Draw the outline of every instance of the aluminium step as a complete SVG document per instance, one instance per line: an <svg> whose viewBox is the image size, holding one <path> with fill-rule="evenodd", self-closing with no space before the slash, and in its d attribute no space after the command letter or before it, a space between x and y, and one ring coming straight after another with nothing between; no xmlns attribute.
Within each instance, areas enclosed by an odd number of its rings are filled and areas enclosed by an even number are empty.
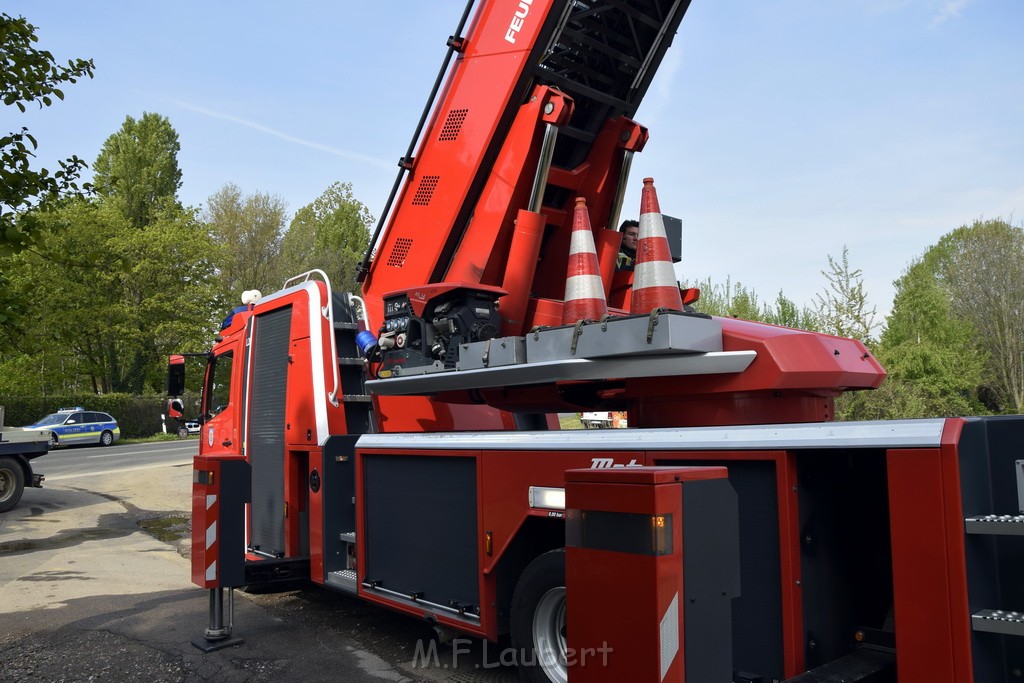
<svg viewBox="0 0 1024 683"><path fill-rule="evenodd" d="M358 592L358 586L356 570L342 570L328 573L325 583L330 586L335 587L354 594Z"/></svg>
<svg viewBox="0 0 1024 683"><path fill-rule="evenodd" d="M966 533L971 534L1006 535L1024 535L1024 515L999 515L992 514L969 517L964 520Z"/></svg>
<svg viewBox="0 0 1024 683"><path fill-rule="evenodd" d="M1005 635L1024 636L1024 612L985 609L972 615L972 629L976 631L996 633Z"/></svg>

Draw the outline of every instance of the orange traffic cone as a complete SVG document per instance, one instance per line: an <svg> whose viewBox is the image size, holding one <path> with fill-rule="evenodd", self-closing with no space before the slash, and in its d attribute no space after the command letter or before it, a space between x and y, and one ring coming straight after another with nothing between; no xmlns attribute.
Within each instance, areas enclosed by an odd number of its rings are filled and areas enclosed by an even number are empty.
<svg viewBox="0 0 1024 683"><path fill-rule="evenodd" d="M636 314L646 314L657 308L682 310L683 306L672 263L671 255L653 179L645 177L642 188L639 234L637 245L630 312Z"/></svg>
<svg viewBox="0 0 1024 683"><path fill-rule="evenodd" d="M562 318L562 325L574 324L581 320L598 320L608 313L596 250L585 199L578 196L576 202L571 240Z"/></svg>

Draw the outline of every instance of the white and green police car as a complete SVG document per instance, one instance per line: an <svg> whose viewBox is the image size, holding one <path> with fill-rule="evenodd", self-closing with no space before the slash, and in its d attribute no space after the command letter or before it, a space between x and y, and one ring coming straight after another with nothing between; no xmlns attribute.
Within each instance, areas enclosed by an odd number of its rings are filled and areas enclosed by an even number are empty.
<svg viewBox="0 0 1024 683"><path fill-rule="evenodd" d="M51 434L51 447L77 444L92 443L108 446L119 439L120 431L117 421L107 413L83 410L82 406L60 410L43 418L28 427L34 429L48 429Z"/></svg>

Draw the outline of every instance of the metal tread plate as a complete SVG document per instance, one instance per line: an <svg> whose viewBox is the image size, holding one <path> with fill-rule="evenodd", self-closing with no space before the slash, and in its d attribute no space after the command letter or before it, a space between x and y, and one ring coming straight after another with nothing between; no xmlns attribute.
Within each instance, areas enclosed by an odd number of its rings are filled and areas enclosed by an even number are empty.
<svg viewBox="0 0 1024 683"><path fill-rule="evenodd" d="M972 630L996 633L1008 635L1024 636L1024 612L984 609L972 615Z"/></svg>
<svg viewBox="0 0 1024 683"><path fill-rule="evenodd" d="M969 517L965 519L965 531L969 534L1012 535L1024 535L1024 515L998 515L993 514Z"/></svg>

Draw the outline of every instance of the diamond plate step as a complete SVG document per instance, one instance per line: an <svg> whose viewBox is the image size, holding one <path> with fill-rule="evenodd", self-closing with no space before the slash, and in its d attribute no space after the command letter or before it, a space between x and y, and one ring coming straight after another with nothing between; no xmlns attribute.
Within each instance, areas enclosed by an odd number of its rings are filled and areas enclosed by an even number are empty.
<svg viewBox="0 0 1024 683"><path fill-rule="evenodd" d="M995 610L982 610L972 615L972 627L974 631L982 631L1009 635L1024 636L1024 613L1015 611Z"/></svg>
<svg viewBox="0 0 1024 683"><path fill-rule="evenodd" d="M996 515L992 514L965 518L965 531L969 534L1014 535L1024 535L1024 515Z"/></svg>

